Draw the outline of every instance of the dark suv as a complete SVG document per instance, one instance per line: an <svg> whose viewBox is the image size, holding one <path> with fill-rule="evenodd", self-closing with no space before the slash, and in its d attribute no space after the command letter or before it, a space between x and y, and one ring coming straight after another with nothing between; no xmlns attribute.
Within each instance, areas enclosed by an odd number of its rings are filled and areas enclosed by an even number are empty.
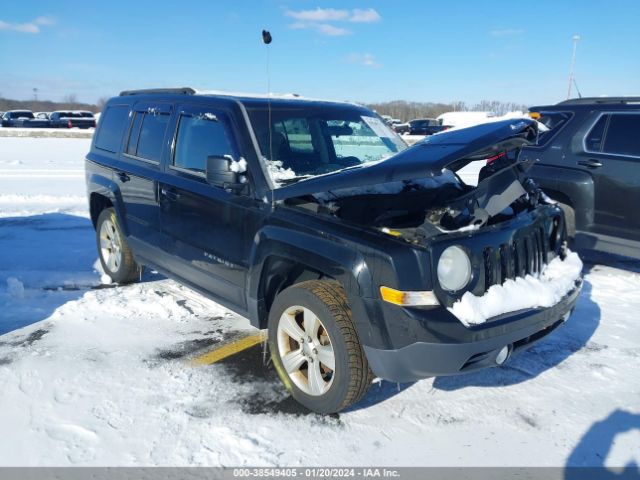
<svg viewBox="0 0 640 480"><path fill-rule="evenodd" d="M637 211L640 206L640 97L600 97L568 100L555 105L532 107L529 113L550 128L542 134L538 145L527 147L522 152L537 162L530 172L531 177L541 186L548 195L558 201L565 211L569 236L575 236L576 247L608 252L640 259L640 216Z"/></svg>
<svg viewBox="0 0 640 480"><path fill-rule="evenodd" d="M124 92L107 103L85 162L91 216L103 269L116 282L133 282L145 264L249 318L255 327L267 330L271 358L285 386L300 403L317 412L335 412L362 398L374 376L402 383L432 376L457 374L504 363L509 356L547 335L568 318L581 289L579 258L564 248L564 215L557 206L545 203L539 190L524 176L527 165L516 160L489 174L475 187L465 185L454 172L472 161L494 157L497 151L515 158L519 149L537 138L535 121L503 121L434 136L410 148L371 110L352 104L308 100L293 96L267 98L210 94L186 88Z"/></svg>

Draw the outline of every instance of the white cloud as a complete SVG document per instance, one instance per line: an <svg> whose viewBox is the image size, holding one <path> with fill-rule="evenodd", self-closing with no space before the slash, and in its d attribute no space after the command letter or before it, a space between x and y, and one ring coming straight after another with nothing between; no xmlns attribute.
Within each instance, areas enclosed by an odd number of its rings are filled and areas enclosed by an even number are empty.
<svg viewBox="0 0 640 480"><path fill-rule="evenodd" d="M520 35L525 33L525 30L521 29L513 29L512 28L508 29L494 30L489 31L489 35L496 37L509 36L516 35Z"/></svg>
<svg viewBox="0 0 640 480"><path fill-rule="evenodd" d="M324 22L329 21L344 20L349 17L349 12L346 10L316 8L315 10L289 11L284 12L286 15L297 20L304 21L313 21Z"/></svg>
<svg viewBox="0 0 640 480"><path fill-rule="evenodd" d="M351 34L351 31L343 28L338 27L328 24L319 24L315 26L317 31L323 35L334 36L342 36Z"/></svg>
<svg viewBox="0 0 640 480"><path fill-rule="evenodd" d="M302 10L298 11L286 10L285 15L302 22L317 22L340 21L345 21L357 23L372 23L380 21L381 17L376 10L371 8L365 9L355 9L351 10L343 9L327 9L317 8L314 10Z"/></svg>
<svg viewBox="0 0 640 480"><path fill-rule="evenodd" d="M10 23L0 20L0 30L10 31L14 31L24 33L36 34L40 32L42 26L50 26L55 24L55 20L53 18L45 16L40 16L30 22L26 23Z"/></svg>
<svg viewBox="0 0 640 480"><path fill-rule="evenodd" d="M352 14L348 21L354 22L363 23L372 23L380 21L381 17L376 10L370 8L368 9L356 9L352 10Z"/></svg>
<svg viewBox="0 0 640 480"><path fill-rule="evenodd" d="M378 68L382 66L376 59L374 55L369 53L360 54L358 53L352 53L345 58L348 63L356 64L367 67L372 68Z"/></svg>
<svg viewBox="0 0 640 480"><path fill-rule="evenodd" d="M309 29L326 36L343 36L351 34L352 32L346 29L338 27L328 24L314 23L302 22L295 22L297 23L290 24L288 28L297 29Z"/></svg>

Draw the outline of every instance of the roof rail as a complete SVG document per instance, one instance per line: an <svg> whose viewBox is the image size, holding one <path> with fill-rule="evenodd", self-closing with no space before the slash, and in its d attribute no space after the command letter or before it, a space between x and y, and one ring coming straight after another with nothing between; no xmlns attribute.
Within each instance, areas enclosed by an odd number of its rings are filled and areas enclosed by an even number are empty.
<svg viewBox="0 0 640 480"><path fill-rule="evenodd" d="M120 92L119 96L141 95L146 94L173 94L192 95L196 94L196 90L190 87L182 87L180 88L161 88L151 89L129 90Z"/></svg>
<svg viewBox="0 0 640 480"><path fill-rule="evenodd" d="M619 97L588 97L569 99L558 103L557 105L576 105L599 104L619 104L636 103L640 103L640 97L636 96L623 96Z"/></svg>

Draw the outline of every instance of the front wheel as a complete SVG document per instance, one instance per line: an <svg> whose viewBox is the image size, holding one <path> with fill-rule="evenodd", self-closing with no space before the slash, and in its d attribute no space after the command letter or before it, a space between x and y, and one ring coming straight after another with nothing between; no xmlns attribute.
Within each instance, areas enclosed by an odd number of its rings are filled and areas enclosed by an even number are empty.
<svg viewBox="0 0 640 480"><path fill-rule="evenodd" d="M96 225L96 238L100 261L104 272L116 283L130 283L134 281L138 278L140 270L133 257L132 251L126 242L119 225L114 208L107 208L102 211L99 216Z"/></svg>
<svg viewBox="0 0 640 480"><path fill-rule="evenodd" d="M283 383L297 401L314 412L326 414L338 412L361 399L370 387L373 376L352 322L350 309L343 289L337 282L315 280L297 284L284 290L276 298L269 313L269 346L272 360Z"/></svg>

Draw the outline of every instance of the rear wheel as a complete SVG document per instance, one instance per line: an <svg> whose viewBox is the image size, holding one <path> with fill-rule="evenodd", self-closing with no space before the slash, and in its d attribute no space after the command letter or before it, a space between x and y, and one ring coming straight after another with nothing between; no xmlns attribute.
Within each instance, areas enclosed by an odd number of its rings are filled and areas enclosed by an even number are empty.
<svg viewBox="0 0 640 480"><path fill-rule="evenodd" d="M132 252L125 240L124 236L118 223L116 214L114 208L107 208L102 211L98 218L96 226L96 238L100 261L104 272L116 283L130 283L136 280L139 276L140 269L134 260Z"/></svg>
<svg viewBox="0 0 640 480"><path fill-rule="evenodd" d="M335 413L360 400L368 390L373 377L351 319L351 311L342 287L335 281L314 280L301 283L288 288L277 296L269 314L269 344L272 360L281 379L294 398L307 408L318 413Z"/></svg>

